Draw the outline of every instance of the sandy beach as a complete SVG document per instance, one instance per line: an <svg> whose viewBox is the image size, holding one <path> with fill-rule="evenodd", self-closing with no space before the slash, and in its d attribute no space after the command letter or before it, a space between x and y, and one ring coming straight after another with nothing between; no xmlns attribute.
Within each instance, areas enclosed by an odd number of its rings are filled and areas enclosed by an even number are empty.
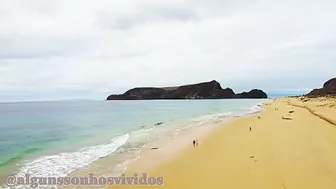
<svg viewBox="0 0 336 189"><path fill-rule="evenodd" d="M127 176L136 173L146 173L152 177L163 177L164 185L155 187L166 189L202 189L206 188L215 189L219 188L242 189L275 189L280 188L291 189L336 189L336 127L333 123L336 114L335 99L319 98L310 99L306 101L299 98L284 98L264 105L265 111L261 114L237 119L225 124L200 138L200 147L193 148L191 143L172 155L168 158L166 153L153 151L140 158L140 160L128 167ZM141 188L152 188L156 186L141 186ZM138 186L126 186L126 188L139 188ZM110 188L120 188L121 186L110 186Z"/></svg>

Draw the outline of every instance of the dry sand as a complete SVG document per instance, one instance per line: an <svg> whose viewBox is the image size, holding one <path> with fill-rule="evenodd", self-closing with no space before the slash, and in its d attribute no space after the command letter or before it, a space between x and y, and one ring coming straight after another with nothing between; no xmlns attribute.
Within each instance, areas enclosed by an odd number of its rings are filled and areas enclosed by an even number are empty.
<svg viewBox="0 0 336 189"><path fill-rule="evenodd" d="M274 189L280 188L291 189L336 189L336 126L313 114L317 112L322 116L331 120L335 120L335 106L331 106L335 101L327 99L323 102L332 104L319 107L317 101L322 99L315 99L304 103L298 99L281 99L265 106L265 112L260 115L262 119L257 119L258 115L235 120L225 125L200 141L200 146L196 148L186 147L172 158L158 165L154 169L147 172L149 176L164 178L164 186L125 186L121 188L151 188L174 189ZM148 170L131 167L126 174L141 173ZM282 117L291 118L285 121ZM119 188L114 185L109 188ZM316 108L313 110L304 107ZM250 126L253 131L248 131ZM289 115L289 111L295 112ZM295 106L289 105L288 101Z"/></svg>

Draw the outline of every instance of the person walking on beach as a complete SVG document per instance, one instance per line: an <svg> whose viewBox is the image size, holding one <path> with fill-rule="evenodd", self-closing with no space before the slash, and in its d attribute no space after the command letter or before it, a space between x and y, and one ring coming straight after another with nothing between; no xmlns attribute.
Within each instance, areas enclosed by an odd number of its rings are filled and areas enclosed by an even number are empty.
<svg viewBox="0 0 336 189"><path fill-rule="evenodd" d="M194 141L193 139L193 147L195 147L196 143L195 139Z"/></svg>
<svg viewBox="0 0 336 189"><path fill-rule="evenodd" d="M197 139L196 142L196 147L198 147L198 143L199 144Z"/></svg>
<svg viewBox="0 0 336 189"><path fill-rule="evenodd" d="M249 131L251 131L251 127L249 127Z"/></svg>

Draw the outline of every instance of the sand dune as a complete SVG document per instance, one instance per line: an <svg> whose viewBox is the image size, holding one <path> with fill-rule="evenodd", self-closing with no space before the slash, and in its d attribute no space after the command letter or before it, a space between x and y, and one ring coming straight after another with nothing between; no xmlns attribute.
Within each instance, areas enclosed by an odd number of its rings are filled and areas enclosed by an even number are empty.
<svg viewBox="0 0 336 189"><path fill-rule="evenodd" d="M336 125L336 98L318 97L320 98L311 98L299 97L297 98L289 98L284 101L286 101L292 105L303 107L307 109L312 113L317 116L331 123Z"/></svg>

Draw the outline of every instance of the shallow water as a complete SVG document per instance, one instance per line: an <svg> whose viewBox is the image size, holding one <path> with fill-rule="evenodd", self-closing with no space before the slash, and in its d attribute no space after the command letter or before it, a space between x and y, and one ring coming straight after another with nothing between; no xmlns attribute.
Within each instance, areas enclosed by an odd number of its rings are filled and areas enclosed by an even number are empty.
<svg viewBox="0 0 336 189"><path fill-rule="evenodd" d="M265 101L252 99L244 100L174 100L130 101L108 101L54 102L0 103L0 174L1 178L9 174L23 174L28 173L38 176L64 176L75 170L89 165L102 157L117 155L121 158L123 153L134 152L160 138L178 134L180 129L224 118L230 116L246 114L261 110L257 105Z"/></svg>

